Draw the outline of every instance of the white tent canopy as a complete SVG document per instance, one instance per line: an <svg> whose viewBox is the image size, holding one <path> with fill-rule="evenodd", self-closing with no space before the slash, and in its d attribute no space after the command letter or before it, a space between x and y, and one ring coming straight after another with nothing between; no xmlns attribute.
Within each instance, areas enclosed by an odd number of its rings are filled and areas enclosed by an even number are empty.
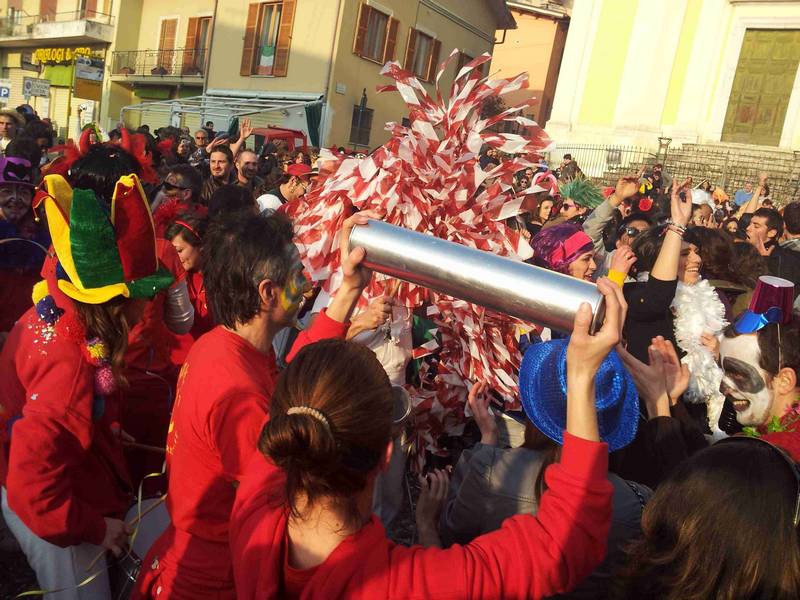
<svg viewBox="0 0 800 600"><path fill-rule="evenodd" d="M195 115L204 120L224 120L228 125L235 118L246 117L265 113L280 112L287 116L290 111L323 101L324 95L295 93L249 94L245 92L233 90L221 90L216 92L190 97L145 102L125 106L121 109L120 118L124 123L125 112L139 112L143 113L169 115L171 121L175 118L179 119L183 116Z"/></svg>

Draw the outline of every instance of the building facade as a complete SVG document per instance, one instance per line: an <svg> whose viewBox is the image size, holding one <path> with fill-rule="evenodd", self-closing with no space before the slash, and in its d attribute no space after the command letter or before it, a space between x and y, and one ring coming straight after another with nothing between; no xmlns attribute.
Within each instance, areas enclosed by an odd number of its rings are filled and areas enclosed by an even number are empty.
<svg viewBox="0 0 800 600"><path fill-rule="evenodd" d="M559 72L568 30L572 0L556 2L552 0L510 0L506 3L517 25L516 29L507 31L504 36L500 36L494 49L490 72L495 77L511 77L523 71L529 73L529 87L505 95L506 104L512 105L533 99L534 104L522 114L544 126L550 117Z"/></svg>
<svg viewBox="0 0 800 600"><path fill-rule="evenodd" d="M0 67L2 71L3 87L8 90L0 102L12 107L25 103L31 104L41 117L51 119L60 138L75 136L81 125L97 119L102 102L106 60L115 38L117 17L113 12L112 0L4 0L0 5Z"/></svg>
<svg viewBox="0 0 800 600"><path fill-rule="evenodd" d="M581 0L574 5L548 131L559 143L629 144L656 147L659 136L671 138L675 143L744 144L799 151L800 147L800 1L721 0Z"/></svg>
<svg viewBox="0 0 800 600"><path fill-rule="evenodd" d="M496 30L515 26L503 0L274 0L251 2L244 0L178 0L167 3L155 0L124 0L125 9L140 15L124 19L126 23L138 23L127 28L124 41L120 33L110 56L102 122L109 125L121 115L130 127L145 123L153 128L169 124L195 127L210 119L217 129L225 129L231 116L249 116L256 126L275 125L308 131L312 143L362 148L375 147L389 138L382 124L406 117L406 107L397 93L376 94L376 87L390 82L379 73L384 62L394 59L415 72L432 91L436 67L454 47L461 51L458 64L493 49ZM441 81L447 90L459 65L452 65Z"/></svg>

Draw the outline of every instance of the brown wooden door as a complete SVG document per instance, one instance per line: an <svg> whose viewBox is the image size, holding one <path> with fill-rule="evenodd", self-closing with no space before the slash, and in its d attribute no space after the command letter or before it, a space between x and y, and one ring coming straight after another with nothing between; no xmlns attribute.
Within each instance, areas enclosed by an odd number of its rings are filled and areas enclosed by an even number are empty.
<svg viewBox="0 0 800 600"><path fill-rule="evenodd" d="M727 142L775 146L779 145L788 104L800 60L800 30L768 30L748 29L745 34L735 75L723 128L722 141Z"/></svg>
<svg viewBox="0 0 800 600"><path fill-rule="evenodd" d="M163 74L171 74L173 66L175 42L177 27L177 19L165 19L161 21L161 26L159 39L158 60L158 67L168 72Z"/></svg>

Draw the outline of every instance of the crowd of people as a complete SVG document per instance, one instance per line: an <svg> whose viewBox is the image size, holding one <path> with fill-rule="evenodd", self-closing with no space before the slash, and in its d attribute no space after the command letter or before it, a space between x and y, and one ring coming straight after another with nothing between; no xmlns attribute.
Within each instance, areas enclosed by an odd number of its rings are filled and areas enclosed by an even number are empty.
<svg viewBox="0 0 800 600"><path fill-rule="evenodd" d="M233 135L204 128L115 129L107 135L88 125L77 142L54 146L51 125L25 107L0 111L0 480L5 535L23 551L43 591L58 598L283 598L800 598L800 404L797 399L800 371L800 203L770 196L767 172L732 198L717 186L674 176L655 163L605 189L592 183L569 154L555 170L542 163L515 173L511 193L518 209L506 220L532 247L531 265L595 284L605 300L605 319L596 332L588 304L577 310L571 332L528 324L517 332L519 410L501 411L488 384L478 378L469 392L462 441L445 459L433 456L419 477L415 513L417 546L396 545L385 534L405 501L410 403L407 391L420 371L416 349L425 312L394 303L391 290L365 304L361 295L373 279L362 248L348 248L349 231L383 215L378 211L347 212L340 234L339 286L332 296L311 280L294 240L293 209L344 154L344 148L290 150L281 142L253 147L253 129L246 119ZM117 576L136 536L144 535L143 497L169 517L133 571ZM488 173L508 159L489 145L470 159Z"/></svg>

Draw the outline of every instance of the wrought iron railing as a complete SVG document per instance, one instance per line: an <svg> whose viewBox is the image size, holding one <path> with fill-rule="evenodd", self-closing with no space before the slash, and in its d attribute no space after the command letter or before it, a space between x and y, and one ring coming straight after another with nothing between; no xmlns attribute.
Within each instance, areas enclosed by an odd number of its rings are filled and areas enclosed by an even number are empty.
<svg viewBox="0 0 800 600"><path fill-rule="evenodd" d="M206 66L207 49L188 49L116 51L112 53L112 75L144 77L199 77L204 75Z"/></svg>
<svg viewBox="0 0 800 600"><path fill-rule="evenodd" d="M18 12L14 14L0 19L0 35L7 37L31 35L34 25L47 23L64 22L87 20L108 25L113 24L115 18L111 15L89 10L72 11L34 15L24 15Z"/></svg>
<svg viewBox="0 0 800 600"><path fill-rule="evenodd" d="M603 185L613 185L621 175L635 173L643 167L648 168L659 161L672 176L682 178L691 176L697 184L707 179L712 185L721 187L730 195L748 182L755 184L761 171L768 173L771 196L780 205L800 198L800 152L782 152L777 149L740 148L735 146L686 144L676 147L665 145L659 150L633 146L590 144L558 144L544 157L552 168L558 168L565 154L571 154L584 175Z"/></svg>

